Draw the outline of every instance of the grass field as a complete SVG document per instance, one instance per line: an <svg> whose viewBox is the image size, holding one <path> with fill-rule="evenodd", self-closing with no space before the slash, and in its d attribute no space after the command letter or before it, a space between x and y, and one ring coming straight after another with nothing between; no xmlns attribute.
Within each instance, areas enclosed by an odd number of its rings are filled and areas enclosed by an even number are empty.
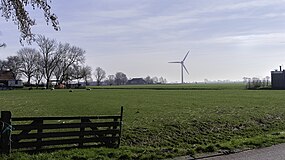
<svg viewBox="0 0 285 160"><path fill-rule="evenodd" d="M124 119L122 145L119 149L107 149L103 148L95 149L78 149L66 151L58 151L50 154L44 153L34 155L30 155L23 153L14 153L9 157L1 157L5 159L100 159L150 159L167 158L182 155L221 150L232 150L236 149L261 147L277 143L285 142L285 91L279 90L244 90L245 86L241 84L194 84L190 85L169 85L127 86L95 87L92 91L84 90L74 90L72 93L67 90L22 90L0 91L0 106L1 110L11 110L14 116L56 116L116 114L120 112L120 106L124 106Z"/></svg>

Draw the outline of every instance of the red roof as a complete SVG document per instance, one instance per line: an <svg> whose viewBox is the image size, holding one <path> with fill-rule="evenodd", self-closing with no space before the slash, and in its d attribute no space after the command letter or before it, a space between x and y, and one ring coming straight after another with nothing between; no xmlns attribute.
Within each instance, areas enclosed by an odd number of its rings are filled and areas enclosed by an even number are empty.
<svg viewBox="0 0 285 160"><path fill-rule="evenodd" d="M0 80L14 80L14 77L12 72L10 71L8 71L0 70Z"/></svg>

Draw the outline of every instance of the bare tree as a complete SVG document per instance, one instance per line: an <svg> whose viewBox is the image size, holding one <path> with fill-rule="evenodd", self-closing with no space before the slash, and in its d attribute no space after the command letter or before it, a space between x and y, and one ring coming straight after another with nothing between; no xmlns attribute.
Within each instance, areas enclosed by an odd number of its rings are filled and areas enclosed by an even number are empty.
<svg viewBox="0 0 285 160"><path fill-rule="evenodd" d="M61 58L56 49L57 49L57 43L53 38L52 40L40 35L36 40L37 43L39 47L39 51L41 55L44 72L44 76L46 79L46 88L48 88L49 87L50 79Z"/></svg>
<svg viewBox="0 0 285 160"><path fill-rule="evenodd" d="M30 43L35 39L35 35L31 32L31 27L35 25L36 25L35 20L31 18L26 8L27 7L34 9L38 8L39 9L43 11L45 22L46 20L47 24L51 23L52 27L56 30L59 30L59 24L57 16L53 13L51 12L51 8L47 0L1 0L0 9L2 12L1 16L4 17L8 22L8 20L12 20L18 27L18 28L21 33L20 37L20 41L21 43L24 39L25 40L29 43Z"/></svg>
<svg viewBox="0 0 285 160"><path fill-rule="evenodd" d="M40 54L36 49L28 48L21 48L17 53L18 56L21 64L20 67L20 72L24 74L24 76L26 76L28 80L27 79L27 84L30 85L31 78L34 76L35 71L37 68L37 61L39 60Z"/></svg>
<svg viewBox="0 0 285 160"><path fill-rule="evenodd" d="M12 72L15 79L19 79L21 76L20 68L21 66L21 62L18 56L8 56L7 59L7 61L5 61L5 65L4 63L6 69L8 69Z"/></svg>
<svg viewBox="0 0 285 160"><path fill-rule="evenodd" d="M59 43L58 47L57 48L57 53L62 55L62 57L58 62L58 64L57 64L53 73L56 78L57 82L62 83L62 82L64 78L63 72L69 68L67 67L65 67L65 56L70 48L70 46L67 42L66 44Z"/></svg>
<svg viewBox="0 0 285 160"><path fill-rule="evenodd" d="M96 68L94 73L97 84L97 86L99 86L101 82L105 77L106 79L106 73L102 68L98 67Z"/></svg>
<svg viewBox="0 0 285 160"><path fill-rule="evenodd" d="M89 66L83 66L81 71L82 73L82 78L84 79L86 87L88 84L88 80L92 80L92 68Z"/></svg>
<svg viewBox="0 0 285 160"><path fill-rule="evenodd" d="M266 81L266 86L269 86L269 83L270 77L268 76L265 77Z"/></svg>
<svg viewBox="0 0 285 160"><path fill-rule="evenodd" d="M57 51L60 56L61 54L61 58L59 61L58 65L57 65L54 73L59 83L62 83L66 78L67 71L73 63L74 64L79 64L79 63L83 64L85 60L85 55L84 57L85 51L79 47L73 46L69 46L71 45L67 43L63 44L61 42L58 46L58 50Z"/></svg>
<svg viewBox="0 0 285 160"><path fill-rule="evenodd" d="M206 77L204 80L205 85L206 84L210 82L209 81Z"/></svg>
<svg viewBox="0 0 285 160"><path fill-rule="evenodd" d="M110 86L115 84L115 75L108 75L106 80L106 84L110 85Z"/></svg>
<svg viewBox="0 0 285 160"><path fill-rule="evenodd" d="M83 77L82 70L82 66L81 66L77 64L72 64L72 65L68 70L68 75L67 73L68 77L67 76L68 80L77 80L79 85L80 78L81 80Z"/></svg>
<svg viewBox="0 0 285 160"><path fill-rule="evenodd" d="M156 76L152 78L153 83L156 84L158 83L158 78Z"/></svg>
<svg viewBox="0 0 285 160"><path fill-rule="evenodd" d="M117 72L115 75L115 83L118 85L122 85L126 84L126 83L128 80L126 74L125 74L121 72Z"/></svg>
<svg viewBox="0 0 285 160"><path fill-rule="evenodd" d="M39 85L43 78L44 74L44 68L42 63L41 62L41 57L38 57L38 60L36 60L36 68L34 72L34 77L36 84L37 89Z"/></svg>
<svg viewBox="0 0 285 160"><path fill-rule="evenodd" d="M145 80L147 84L153 84L153 81L151 77L149 76L148 76L143 80Z"/></svg>
<svg viewBox="0 0 285 160"><path fill-rule="evenodd" d="M243 77L243 83L247 83L248 81L248 77Z"/></svg>
<svg viewBox="0 0 285 160"><path fill-rule="evenodd" d="M167 80L165 78L161 77L160 76L159 81L161 84L166 84L167 82Z"/></svg>
<svg viewBox="0 0 285 160"><path fill-rule="evenodd" d="M56 67L53 73L55 77L58 84L60 84L67 78L63 76L62 71L63 73L63 68L61 63L59 63Z"/></svg>

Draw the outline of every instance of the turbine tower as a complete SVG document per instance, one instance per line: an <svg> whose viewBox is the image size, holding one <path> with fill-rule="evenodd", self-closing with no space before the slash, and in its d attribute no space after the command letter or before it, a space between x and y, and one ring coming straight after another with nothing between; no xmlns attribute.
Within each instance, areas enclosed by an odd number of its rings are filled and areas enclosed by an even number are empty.
<svg viewBox="0 0 285 160"><path fill-rule="evenodd" d="M183 70L184 68L187 73L188 75L189 73L187 69L184 64L184 62L188 55L190 51L190 49L185 56L182 61L168 62L169 63L180 63L181 65L181 84L183 84L184 83L183 78Z"/></svg>

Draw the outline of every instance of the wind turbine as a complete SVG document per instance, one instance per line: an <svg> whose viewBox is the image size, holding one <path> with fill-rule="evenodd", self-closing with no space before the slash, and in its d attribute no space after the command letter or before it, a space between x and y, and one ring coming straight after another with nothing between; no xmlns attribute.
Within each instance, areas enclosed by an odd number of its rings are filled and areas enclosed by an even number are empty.
<svg viewBox="0 0 285 160"><path fill-rule="evenodd" d="M183 84L184 83L183 80L183 70L184 68L187 73L188 75L189 73L187 69L184 64L184 62L188 55L190 51L191 50L189 50L182 61L168 62L169 63L180 63L181 65L181 83Z"/></svg>

